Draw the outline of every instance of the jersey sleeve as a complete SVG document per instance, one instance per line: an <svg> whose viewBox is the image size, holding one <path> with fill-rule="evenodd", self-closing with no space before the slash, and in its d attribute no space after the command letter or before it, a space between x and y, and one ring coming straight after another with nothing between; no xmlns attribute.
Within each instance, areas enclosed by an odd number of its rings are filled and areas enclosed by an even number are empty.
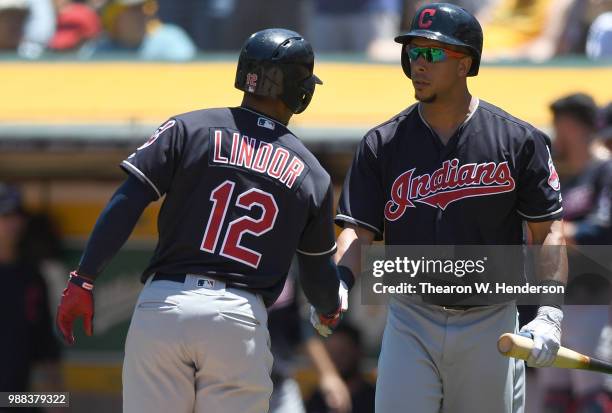
<svg viewBox="0 0 612 413"><path fill-rule="evenodd" d="M562 217L562 205L559 178L554 166L550 150L550 139L540 131L534 131L525 142L521 150L520 159L521 168L518 181L517 190L518 197L517 212L527 221L538 222L554 220Z"/></svg>
<svg viewBox="0 0 612 413"><path fill-rule="evenodd" d="M335 236L333 222L333 193L331 181L330 181L324 197L319 205L315 205L308 221L299 241L297 252L304 255L326 255L334 253L336 250Z"/></svg>
<svg viewBox="0 0 612 413"><path fill-rule="evenodd" d="M183 133L181 123L175 119L170 119L160 126L149 139L124 161L120 165L123 170L133 175L151 187L152 187L159 198L168 191L181 155L183 140Z"/></svg>
<svg viewBox="0 0 612 413"><path fill-rule="evenodd" d="M335 221L340 227L348 223L354 224L374 232L376 240L382 240L384 224L383 214L384 208L384 201L380 168L380 162L368 141L369 134L360 143L345 181L342 192Z"/></svg>

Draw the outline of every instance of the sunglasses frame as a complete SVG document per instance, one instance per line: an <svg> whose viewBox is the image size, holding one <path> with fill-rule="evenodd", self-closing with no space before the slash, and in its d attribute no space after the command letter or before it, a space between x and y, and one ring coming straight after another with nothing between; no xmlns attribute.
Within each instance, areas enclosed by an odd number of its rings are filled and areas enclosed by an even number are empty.
<svg viewBox="0 0 612 413"><path fill-rule="evenodd" d="M427 62L432 63L436 63L444 61L448 58L460 59L469 55L459 52L449 49L441 47L427 47L415 46L407 45L406 50L407 55L411 61L415 61L422 56ZM443 51L442 58L439 60L434 60L431 50L439 50ZM411 50L415 49L420 49L415 60L411 56ZM430 60L428 56L432 58Z"/></svg>

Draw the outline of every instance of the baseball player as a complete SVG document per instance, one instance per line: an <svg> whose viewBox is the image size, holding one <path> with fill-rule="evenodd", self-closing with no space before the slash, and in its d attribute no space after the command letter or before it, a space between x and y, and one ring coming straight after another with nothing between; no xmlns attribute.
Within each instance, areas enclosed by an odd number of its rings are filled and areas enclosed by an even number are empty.
<svg viewBox="0 0 612 413"><path fill-rule="evenodd" d="M478 74L483 38L481 27L475 18L463 9L451 4L433 3L419 7L408 32L394 39L402 45L401 56L402 68L412 83L418 102L367 133L359 145L341 195L336 222L344 227L338 239L337 263L359 273L360 248L382 237L387 245L505 245L523 243L525 221L536 244L563 245L560 221L562 210L558 179L550 155L548 137L532 126L469 94L466 78ZM524 403L524 362L499 356L494 343L503 332L519 332L515 302L491 306L462 306L446 307L430 304L418 295L396 295L391 298L378 366L376 409L377 413L393 413L408 410L421 413L501 413L522 412ZM536 318L521 329L533 335L536 344L528 363L537 367L550 366L559 346L562 315L560 303L539 307ZM542 283L557 285L565 282L567 261L563 253L551 258Z"/></svg>
<svg viewBox="0 0 612 413"><path fill-rule="evenodd" d="M612 162L594 157L592 147L597 125L597 105L591 96L580 93L560 97L550 105L553 116L554 143L551 149L558 168L562 190L564 209L564 236L567 243L585 246L609 244L612 239ZM605 377L599 373L569 369L542 370L537 376L538 386L544 393L542 411L549 413L571 411L577 413L591 411L606 411L607 398L600 393ZM600 305L570 305L564 312L562 345L585 354L594 354L600 333L608 321L608 307ZM568 302L581 296L591 296L594 304L609 301L605 278L598 282L587 274L593 263L587 256L568 251L568 267L571 275L567 295ZM590 291L597 291L600 299Z"/></svg>
<svg viewBox="0 0 612 413"><path fill-rule="evenodd" d="M57 312L57 324L67 343L73 344L73 321L82 315L87 336L93 333L93 291L96 278L126 240L147 204L166 195L158 218L159 240L152 258L141 278L145 285L139 297L126 339L123 372L123 412L227 412L267 413L272 384L270 377L271 361L266 307L272 304L281 292L293 255L297 250L304 293L320 315L315 324L327 328L333 327L347 306L345 282L341 282L331 254L336 250L333 227L331 179L315 158L286 126L292 115L305 111L320 80L313 74L314 56L310 44L298 33L282 29L267 29L254 34L245 42L239 58L235 86L245 92L241 107L200 110L172 117L158 128L151 138L120 164L128 176L99 217L77 269L72 272Z"/></svg>

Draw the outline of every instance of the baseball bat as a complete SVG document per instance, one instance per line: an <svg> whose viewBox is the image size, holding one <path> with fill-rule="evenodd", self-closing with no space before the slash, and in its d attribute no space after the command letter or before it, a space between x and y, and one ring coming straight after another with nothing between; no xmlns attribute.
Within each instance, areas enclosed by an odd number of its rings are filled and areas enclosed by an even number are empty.
<svg viewBox="0 0 612 413"><path fill-rule="evenodd" d="M561 346L552 365L554 367L572 369L579 369L612 374L612 363L590 357L572 350ZM531 338L521 335L507 333L500 336L497 343L498 351L504 356L527 360L534 344Z"/></svg>

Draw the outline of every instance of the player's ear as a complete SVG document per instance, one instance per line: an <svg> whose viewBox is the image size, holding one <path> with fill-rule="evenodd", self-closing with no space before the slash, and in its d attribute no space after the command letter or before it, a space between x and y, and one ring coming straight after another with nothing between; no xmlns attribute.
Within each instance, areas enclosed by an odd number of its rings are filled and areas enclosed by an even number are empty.
<svg viewBox="0 0 612 413"><path fill-rule="evenodd" d="M459 77L466 77L470 69L472 62L472 57L470 56L466 56L460 59L459 58L459 63L457 68Z"/></svg>

